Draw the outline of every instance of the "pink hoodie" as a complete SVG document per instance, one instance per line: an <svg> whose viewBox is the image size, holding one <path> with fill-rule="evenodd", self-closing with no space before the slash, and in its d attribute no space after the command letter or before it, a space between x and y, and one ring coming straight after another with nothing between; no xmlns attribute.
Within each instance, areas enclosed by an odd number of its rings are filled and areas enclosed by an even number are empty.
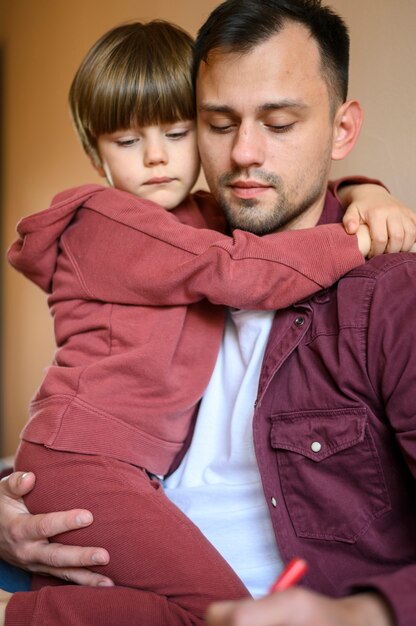
<svg viewBox="0 0 416 626"><path fill-rule="evenodd" d="M358 251L356 238L346 235L341 225L330 225L260 237L238 230L230 237L217 231L224 229L223 217L209 194L200 191L169 212L154 204L118 190L94 185L87 185L60 193L47 210L23 219L18 226L19 239L13 243L8 253L9 262L49 294L48 301L54 319L57 352L30 406L30 419L22 434L22 439L45 444L53 449L110 456L145 468L154 473L165 475L186 439L197 404L204 392L214 366L223 332L224 310L219 304L248 309L272 309L283 308L333 283L342 275L365 260Z"/></svg>

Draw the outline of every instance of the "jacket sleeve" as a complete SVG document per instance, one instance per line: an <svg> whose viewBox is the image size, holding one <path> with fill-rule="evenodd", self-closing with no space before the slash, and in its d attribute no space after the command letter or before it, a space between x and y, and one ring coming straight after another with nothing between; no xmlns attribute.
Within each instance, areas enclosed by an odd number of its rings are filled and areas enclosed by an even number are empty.
<svg viewBox="0 0 416 626"><path fill-rule="evenodd" d="M342 204L342 202L338 193L339 189L345 186L365 184L370 184L377 185L382 187L388 191L387 187L385 186L383 182L377 179L368 178L363 176L355 175L329 181L328 186L329 190L334 194L338 201ZM344 206L344 209L348 208Z"/></svg>
<svg viewBox="0 0 416 626"><path fill-rule="evenodd" d="M63 586L48 586L36 591L15 593L9 602L6 611L5 626L55 626L60 623L69 626L143 626L147 624L154 626L195 626L195 618L165 597L153 593L125 587L114 587L104 588L67 585Z"/></svg>
<svg viewBox="0 0 416 626"><path fill-rule="evenodd" d="M119 191L107 190L106 196L98 194L78 212L77 220L68 228L61 240L63 254L54 281L54 289L56 298L81 297L122 304L139 305L186 305L206 298L215 304L222 304L239 308L276 309L285 307L332 284L341 276L364 261L358 249L356 237L346 234L341 225L327 225L305 230L290 231L259 237L241 230L235 230L231 236L203 228L196 229L180 222L166 211L125 194L121 204ZM70 284L70 274L77 276L80 294L65 293L65 285ZM101 205L105 204L105 215Z"/></svg>
<svg viewBox="0 0 416 626"><path fill-rule="evenodd" d="M414 322L416 307L416 258L409 254L394 255L395 259L394 264L376 281L369 310L367 355L368 371L372 387L379 396L387 418L410 474L403 472L400 487L403 491L400 496L407 500L414 497L416 490L416 414L415 393L416 371L416 326ZM359 587L376 589L387 599L395 614L398 626L414 626L416 613L416 559L409 559L403 559L402 567L385 574L360 582ZM387 475L399 470L384 462L384 471ZM416 533L413 531L413 546L408 552L416 554ZM416 519L412 525L416 530ZM390 446L395 445L392 439Z"/></svg>

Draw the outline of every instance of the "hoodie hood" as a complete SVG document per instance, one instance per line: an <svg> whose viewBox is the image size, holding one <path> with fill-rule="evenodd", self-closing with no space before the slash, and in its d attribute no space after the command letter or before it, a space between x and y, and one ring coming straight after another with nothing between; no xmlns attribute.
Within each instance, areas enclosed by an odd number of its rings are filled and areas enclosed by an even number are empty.
<svg viewBox="0 0 416 626"><path fill-rule="evenodd" d="M50 207L45 210L21 219L17 226L18 239L12 243L7 253L8 260L11 265L47 293L51 293L53 276L55 271L59 247L60 237L73 219L78 209L82 207L85 200L106 187L98 185L85 185L80 187L73 188L60 193L54 197Z"/></svg>

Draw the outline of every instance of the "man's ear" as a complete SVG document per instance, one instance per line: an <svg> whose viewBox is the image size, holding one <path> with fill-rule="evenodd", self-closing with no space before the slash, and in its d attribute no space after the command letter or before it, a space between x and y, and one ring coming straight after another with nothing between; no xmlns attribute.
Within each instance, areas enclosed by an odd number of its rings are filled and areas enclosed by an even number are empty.
<svg viewBox="0 0 416 626"><path fill-rule="evenodd" d="M332 154L332 160L340 160L346 157L353 148L358 138L362 123L363 117L363 112L361 106L357 100L351 100L342 104L337 111L334 122L334 132Z"/></svg>

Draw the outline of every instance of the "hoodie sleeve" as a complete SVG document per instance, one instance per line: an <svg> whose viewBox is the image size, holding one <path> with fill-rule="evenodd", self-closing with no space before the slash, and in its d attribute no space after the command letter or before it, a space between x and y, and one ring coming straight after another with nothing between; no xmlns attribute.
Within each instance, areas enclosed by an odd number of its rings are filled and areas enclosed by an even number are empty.
<svg viewBox="0 0 416 626"><path fill-rule="evenodd" d="M88 197L61 239L62 253L54 280L54 291L57 298L79 297L121 304L140 305L185 305L207 298L213 303L241 308L274 309L281 308L333 284L339 277L364 261L358 249L356 237L347 235L341 225L326 225L307 230L291 231L260 237L236 229L231 236L201 227L204 223L195 205L188 208L188 215L192 210L197 217L193 220L198 228L179 222L178 218L154 204L114 189L105 189ZM72 294L66 292L69 274L76 275L80 292Z"/></svg>
<svg viewBox="0 0 416 626"><path fill-rule="evenodd" d="M106 188L96 185L85 185L80 187L69 189L55 196L50 207L46 210L31 215L20 220L17 226L18 237L10 246L7 253L7 257L10 264L46 292L50 294L52 287L52 280L55 272L59 248L60 238L74 218L77 211L88 197Z"/></svg>

